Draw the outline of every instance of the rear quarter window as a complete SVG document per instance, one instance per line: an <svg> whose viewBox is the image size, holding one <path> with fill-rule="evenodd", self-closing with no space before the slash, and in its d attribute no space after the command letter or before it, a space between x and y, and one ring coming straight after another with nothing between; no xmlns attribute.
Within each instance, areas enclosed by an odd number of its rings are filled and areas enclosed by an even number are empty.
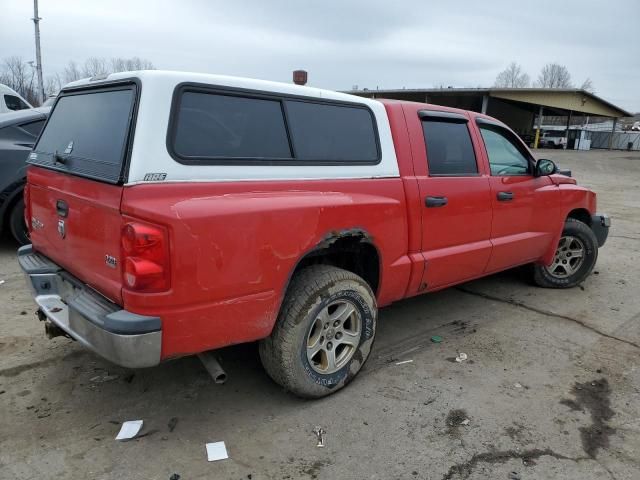
<svg viewBox="0 0 640 480"><path fill-rule="evenodd" d="M32 122L23 124L22 123L19 127L33 137L37 137L41 131L45 124L45 120L40 120Z"/></svg>

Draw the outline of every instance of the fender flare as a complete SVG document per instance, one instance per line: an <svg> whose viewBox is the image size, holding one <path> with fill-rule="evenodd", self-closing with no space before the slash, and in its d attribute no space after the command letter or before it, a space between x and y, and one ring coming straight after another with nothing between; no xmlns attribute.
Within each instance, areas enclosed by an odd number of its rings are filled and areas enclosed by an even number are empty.
<svg viewBox="0 0 640 480"><path fill-rule="evenodd" d="M329 232L312 247L302 252L290 270L284 283L276 310L276 316L272 321L274 326L281 309L284 299L294 275L303 261L317 253L327 249L337 241L341 239L350 238L359 238L361 243L366 243L375 249L378 257L378 266L379 276L381 279L383 274L382 263L382 257L379 249L373 240L373 237L363 228L356 227L354 228L337 230L333 230ZM377 290L381 289L379 281ZM376 297L378 292L373 292Z"/></svg>

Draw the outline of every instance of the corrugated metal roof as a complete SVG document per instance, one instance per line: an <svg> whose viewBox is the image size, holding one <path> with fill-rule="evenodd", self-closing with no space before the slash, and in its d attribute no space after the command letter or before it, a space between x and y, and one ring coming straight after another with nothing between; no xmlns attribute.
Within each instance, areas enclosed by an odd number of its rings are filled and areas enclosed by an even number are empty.
<svg viewBox="0 0 640 480"><path fill-rule="evenodd" d="M564 108L568 110L579 111L596 115L609 115L617 117L625 117L632 116L631 113L596 95L585 90L573 88L428 88L424 89L416 88L404 89L368 89L347 91L346 93L363 96L381 95L390 95L403 93L452 95L467 94L487 95L526 103L530 103L557 108ZM575 95L580 95L603 108L583 108L575 103ZM540 101L541 97L550 95L566 97L558 102Z"/></svg>

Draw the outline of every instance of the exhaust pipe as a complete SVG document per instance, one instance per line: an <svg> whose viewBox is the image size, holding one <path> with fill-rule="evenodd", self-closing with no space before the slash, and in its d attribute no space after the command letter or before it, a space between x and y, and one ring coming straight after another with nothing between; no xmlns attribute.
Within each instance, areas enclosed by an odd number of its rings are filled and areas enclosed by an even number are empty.
<svg viewBox="0 0 640 480"><path fill-rule="evenodd" d="M216 384L224 384L227 379L227 375L212 351L205 352L198 355L198 359L199 358L210 375Z"/></svg>
<svg viewBox="0 0 640 480"><path fill-rule="evenodd" d="M45 326L45 333L48 339L52 339L59 336L68 336L66 332L56 325L49 321L45 321L44 328Z"/></svg>

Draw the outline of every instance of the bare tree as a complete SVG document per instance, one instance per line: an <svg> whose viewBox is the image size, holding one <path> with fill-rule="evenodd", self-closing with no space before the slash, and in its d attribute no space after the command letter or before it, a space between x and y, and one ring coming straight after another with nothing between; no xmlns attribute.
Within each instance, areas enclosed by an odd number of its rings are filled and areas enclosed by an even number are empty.
<svg viewBox="0 0 640 480"><path fill-rule="evenodd" d="M64 84L72 82L82 78L82 73L78 65L75 61L72 60L64 67L62 75L63 82Z"/></svg>
<svg viewBox="0 0 640 480"><path fill-rule="evenodd" d="M66 84L82 78L111 73L125 71L145 70L156 69L150 60L137 57L126 58L116 57L109 60L101 57L90 57L80 66L75 60L70 60L60 73L56 73L47 77L45 81L45 95L54 95ZM40 96L37 91L35 72L32 62L26 62L18 56L4 58L0 64L0 83L5 84L17 92L33 105L40 105Z"/></svg>
<svg viewBox="0 0 640 480"><path fill-rule="evenodd" d="M48 96L57 95L57 94L64 84L69 82L63 82L62 78L59 73L57 73L52 75L48 75L45 80L45 94L48 98Z"/></svg>
<svg viewBox="0 0 640 480"><path fill-rule="evenodd" d="M91 77L99 75L104 75L109 73L109 69L107 67L107 63L104 58L96 57L89 57L84 63L82 70L82 77Z"/></svg>
<svg viewBox="0 0 640 480"><path fill-rule="evenodd" d="M18 93L33 105L40 105L40 96L36 90L35 81L35 72L33 66L26 62L19 56L12 56L4 59L0 67L0 83L7 85Z"/></svg>
<svg viewBox="0 0 640 480"><path fill-rule="evenodd" d="M529 75L525 73L520 65L513 61L506 69L498 74L494 83L494 87L503 88L524 88L530 86L530 80Z"/></svg>
<svg viewBox="0 0 640 480"><path fill-rule="evenodd" d="M566 66L555 63L550 63L545 65L538 77L536 84L536 86L543 88L572 88L573 86L571 79L571 76Z"/></svg>
<svg viewBox="0 0 640 480"><path fill-rule="evenodd" d="M148 60L137 57L127 58L115 57L110 60L111 66L111 72L133 71L140 70L151 70L155 69L153 63Z"/></svg>
<svg viewBox="0 0 640 480"><path fill-rule="evenodd" d="M594 85L591 79L587 78L582 84L580 88L581 89L586 91L590 93L594 93L595 92Z"/></svg>

